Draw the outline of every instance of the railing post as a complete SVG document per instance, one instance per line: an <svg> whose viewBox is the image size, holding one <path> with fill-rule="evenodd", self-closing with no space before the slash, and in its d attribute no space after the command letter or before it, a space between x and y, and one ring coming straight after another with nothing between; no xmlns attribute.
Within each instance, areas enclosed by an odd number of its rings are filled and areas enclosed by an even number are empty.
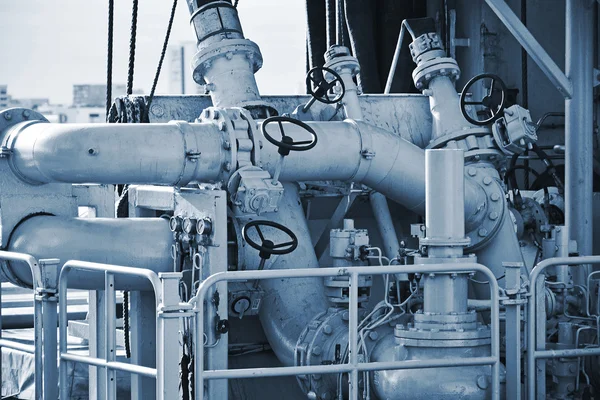
<svg viewBox="0 0 600 400"><path fill-rule="evenodd" d="M526 300L520 298L523 291L521 287L521 277L520 272L523 267L523 263L503 263L505 270L505 287L508 298L503 300L506 311L506 388L506 397L510 399L521 400L521 395L521 306Z"/></svg>
<svg viewBox="0 0 600 400"><path fill-rule="evenodd" d="M107 271L105 274L105 313L106 317L105 334L106 341L105 352L105 358L107 362L114 362L116 359L116 296L114 284L114 275ZM106 399L116 399L116 371L105 367L106 381Z"/></svg>
<svg viewBox="0 0 600 400"><path fill-rule="evenodd" d="M357 336L358 316L358 272L352 271L350 279L349 314L349 337L350 363L353 367L349 381L349 400L357 400L359 391L358 386L358 372L357 368L358 360L358 340Z"/></svg>
<svg viewBox="0 0 600 400"><path fill-rule="evenodd" d="M58 322L57 305L58 299L57 295L58 291L58 287L59 259L43 259L39 261L42 287L35 288L34 304L35 314L34 320L35 331L39 334L41 330L41 338L34 338L36 349L35 359L36 363L36 386L38 382L37 376L43 376L41 389L35 388L39 396L39 390L42 390L44 399L53 399L58 398L58 392L57 345L57 328ZM40 322L41 329L36 326ZM37 349L41 349L42 355ZM37 364L41 361L43 365Z"/></svg>
<svg viewBox="0 0 600 400"><path fill-rule="evenodd" d="M167 400L173 397L173 393L178 393L179 387L179 341L177 340L179 333L179 319L185 315L180 310L179 284L182 273L159 273L161 284L160 303L157 310L156 351L156 357L157 377L156 381L157 389L157 400Z"/></svg>

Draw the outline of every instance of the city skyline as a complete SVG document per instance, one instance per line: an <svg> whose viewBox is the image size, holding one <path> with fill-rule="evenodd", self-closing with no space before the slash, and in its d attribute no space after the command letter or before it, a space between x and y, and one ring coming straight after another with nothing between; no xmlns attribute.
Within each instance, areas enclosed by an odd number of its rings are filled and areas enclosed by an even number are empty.
<svg viewBox="0 0 600 400"><path fill-rule="evenodd" d="M10 35L0 35L0 43L7 57L0 65L0 84L8 84L8 94L15 98L49 98L52 103L71 104L74 84L106 84L106 36L107 2L98 0L85 1L69 0L16 2L0 0L4 6L0 16L0 24ZM305 34L306 28L304 2L300 0L282 2L275 0L241 0L239 6L240 16L246 37L260 44L265 66L257 74L257 82L263 94L302 93L305 70ZM156 70L170 11L171 2L156 0L140 1L139 8L134 87L148 94ZM115 3L113 83L127 82L131 1ZM173 45L194 40L186 4L180 0L169 43ZM168 71L163 70L156 93L169 93ZM168 60L164 60L163 69L167 67Z"/></svg>

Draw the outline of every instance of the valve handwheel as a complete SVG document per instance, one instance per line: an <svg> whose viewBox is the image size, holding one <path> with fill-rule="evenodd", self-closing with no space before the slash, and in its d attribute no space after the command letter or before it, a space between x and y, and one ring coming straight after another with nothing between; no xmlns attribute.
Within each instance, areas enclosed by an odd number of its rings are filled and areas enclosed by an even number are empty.
<svg viewBox="0 0 600 400"><path fill-rule="evenodd" d="M480 126L484 126L492 123L501 117L506 104L507 92L507 87L500 77L494 74L484 73L475 76L469 80L462 91L460 98L460 109L463 116L467 121L474 125ZM479 101L466 100L470 89L477 83L486 80L491 80L489 87L485 96ZM483 106L490 116L484 119L475 119L470 116L466 110L466 106L478 106ZM498 103L496 93L500 92L500 100Z"/></svg>
<svg viewBox="0 0 600 400"><path fill-rule="evenodd" d="M262 133L267 140L279 148L278 152L281 156L285 156L289 155L290 151L306 151L312 149L317 143L317 135L313 128L301 121L292 118L280 116L276 116L265 119L261 127ZM295 142L291 137L286 135L284 130L283 123L284 122L290 123L299 126L309 132L312 138L309 140ZM278 141L267 132L266 127L270 124L275 122L278 123L282 139Z"/></svg>
<svg viewBox="0 0 600 400"><path fill-rule="evenodd" d="M247 223L242 230L242 235L245 241L253 248L259 250L259 256L264 260L269 259L271 255L282 255L289 254L297 248L298 244L298 240L295 234L288 228L275 222L266 220L257 220ZM264 226L271 227L286 234L292 240L285 242L276 244L272 240L266 239L261 229ZM249 237L249 232L251 228L255 229L261 241L260 245Z"/></svg>
<svg viewBox="0 0 600 400"><path fill-rule="evenodd" d="M345 85L340 75L330 68L317 66L313 68L307 73L306 80L306 84L308 91L312 98L302 109L303 112L307 112L310 107L317 101L327 104L334 104L340 101L343 97L345 93ZM333 80L327 80L327 74L333 76ZM338 84L340 89L337 91L332 91Z"/></svg>

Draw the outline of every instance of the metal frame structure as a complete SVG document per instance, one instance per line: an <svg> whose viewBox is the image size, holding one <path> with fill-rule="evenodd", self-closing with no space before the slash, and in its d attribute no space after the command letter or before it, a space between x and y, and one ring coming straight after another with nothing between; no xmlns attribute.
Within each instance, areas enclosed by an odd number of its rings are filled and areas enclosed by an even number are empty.
<svg viewBox="0 0 600 400"><path fill-rule="evenodd" d="M536 382L540 377L542 382L545 382L545 376L539 376L536 372L537 360L564 357L576 357L600 355L600 347L581 349L543 350L544 344L537 343L537 318L536 314L538 305L537 298L537 283L540 276L548 267L562 265L569 265L600 264L600 256L589 256L585 257L560 257L548 259L541 262L530 272L530 282L527 327L527 364L528 372L527 376L528 390L528 399L536 399Z"/></svg>
<svg viewBox="0 0 600 400"><path fill-rule="evenodd" d="M204 380L232 379L311 374L342 373L350 373L349 386L349 399L354 400L359 398L358 381L358 371L433 368L459 366L492 365L492 400L500 400L500 361L499 338L499 302L498 285L494 275L487 267L473 262L456 264L428 264L404 266L332 268L281 270L242 271L213 274L201 283L196 297L189 302L194 304L196 335L202 338L204 331L204 301L212 286L219 282L253 280L312 277L350 276L349 309L349 364L343 364L223 370L204 370L204 347L195 346L195 388L204 388ZM444 273L458 271L476 271L485 275L489 280L491 303L491 356L485 357L455 358L425 361L421 360L361 363L358 359L357 336L358 314L358 276L363 275L379 275L405 273ZM198 389L196 398L205 399Z"/></svg>
<svg viewBox="0 0 600 400"><path fill-rule="evenodd" d="M77 261L68 261L62 268L59 279L59 307L60 311L59 332L60 398L68 398L69 394L67 380L67 361L78 362L104 368L106 386L105 391L107 399L116 399L116 371L122 371L156 379L157 398L161 400L169 398L169 394L178 392L177 370L178 362L178 352L171 351L177 348L177 342L172 347L166 344L169 338L177 337L179 319L191 316L189 312L185 313L186 305L179 303L179 296L178 292L180 273L162 273L158 275L150 270L114 265ZM123 363L116 361L116 319L115 312L116 300L114 284L115 277L124 275L135 276L148 280L152 285L155 297L156 307L159 312L157 316L158 322L156 336L157 368L151 368ZM105 341L105 358L100 358L74 355L67 352L67 316L66 312L68 279L69 273L74 270L104 272L105 276L105 298L106 310ZM166 371L173 371L172 375Z"/></svg>

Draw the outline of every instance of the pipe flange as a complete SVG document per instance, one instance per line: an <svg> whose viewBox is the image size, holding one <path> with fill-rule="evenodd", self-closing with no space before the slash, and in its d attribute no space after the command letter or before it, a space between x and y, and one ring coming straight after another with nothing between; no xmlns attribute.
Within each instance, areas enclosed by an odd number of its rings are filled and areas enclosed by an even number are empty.
<svg viewBox="0 0 600 400"><path fill-rule="evenodd" d="M416 88L420 90L428 86L429 82L433 79L440 76L448 76L453 81L460 79L460 69L453 58L445 57L440 57L420 63L414 70L412 74L413 79Z"/></svg>
<svg viewBox="0 0 600 400"><path fill-rule="evenodd" d="M491 131L489 127L477 127L469 128L465 127L464 129L454 131L443 135L431 141L426 148L429 149L437 149L444 148L451 141L455 141L455 142L464 140L466 141L464 150L466 151L483 148L491 148L495 147Z"/></svg>
<svg viewBox="0 0 600 400"><path fill-rule="evenodd" d="M492 163L498 169L505 161L505 155L497 147L490 132L489 128L469 128L443 136L431 142L426 148L439 148L462 149L465 153L465 162L473 162L484 161Z"/></svg>
<svg viewBox="0 0 600 400"><path fill-rule="evenodd" d="M192 60L193 77L194 81L200 85L205 85L204 76L211 67L215 59L220 58L227 58L229 59L238 54L244 54L248 61L254 73L255 73L262 67L263 61L262 55L257 44L247 39L228 39L216 43L199 50Z"/></svg>
<svg viewBox="0 0 600 400"><path fill-rule="evenodd" d="M0 157L5 157L9 155L13 140L16 135L6 135L7 129L22 122L32 121L35 122L50 122L41 114L32 110L24 108L10 108L0 112L0 133L2 136L1 140Z"/></svg>
<svg viewBox="0 0 600 400"><path fill-rule="evenodd" d="M330 308L325 312L317 315L307 326L301 334L297 342L295 353L295 365L300 366L342 363L348 340L349 309L344 308ZM303 391L307 393L312 391L317 395L316 399L332 399L337 390L339 374L323 374L299 375L297 379ZM369 333L365 338L365 344L369 353L380 339L384 337L384 330L392 330L389 326L384 324ZM363 319L366 314L365 309L359 309L359 321ZM361 379L359 386L363 384ZM335 358L337 352L339 357Z"/></svg>
<svg viewBox="0 0 600 400"><path fill-rule="evenodd" d="M27 126L37 123L48 123L49 121L41 114L33 110L22 108L11 108L0 112L0 134L2 134L0 152L0 158L4 157L8 158L9 165L12 171L19 179L28 184L35 186L43 185L43 183L30 179L22 174L14 164L13 158L11 157L13 145L20 131ZM12 126L23 123L16 132L9 133L8 131Z"/></svg>
<svg viewBox="0 0 600 400"><path fill-rule="evenodd" d="M477 325L476 329L468 330L457 328L453 330L423 329L413 326L404 327L404 325L398 324L394 330L394 334L397 344L402 344L407 346L422 347L471 347L485 345L491 343L491 331L488 326L480 324Z"/></svg>
<svg viewBox="0 0 600 400"><path fill-rule="evenodd" d="M494 237L502 224L504 218L505 204L505 199L503 187L499 180L482 171L482 169L472 166L468 166L465 171L467 176L482 187L486 195L486 200L485 215L481 220L479 225L474 229L467 233L467 237L471 239L470 245L465 248L465 252L474 252L486 245L490 239Z"/></svg>
<svg viewBox="0 0 600 400"><path fill-rule="evenodd" d="M344 69L348 69L353 77L360 73L360 66L357 59L352 56L339 56L328 61L324 65L324 67L332 69L339 74L343 72Z"/></svg>
<svg viewBox="0 0 600 400"><path fill-rule="evenodd" d="M414 327L418 329L429 330L436 329L442 331L449 331L463 329L464 331L477 329L477 314L474 310L464 313L455 313L447 314L423 312L418 312L414 314Z"/></svg>
<svg viewBox="0 0 600 400"><path fill-rule="evenodd" d="M220 132L222 132L222 149L230 155L222 166L219 176L219 180L223 182L228 182L232 174L240 168L252 166L257 164L260 165L260 143L256 134L257 128L256 124L249 111L242 108L223 108L209 107L204 110L197 121L202 122L210 122L216 124Z"/></svg>

